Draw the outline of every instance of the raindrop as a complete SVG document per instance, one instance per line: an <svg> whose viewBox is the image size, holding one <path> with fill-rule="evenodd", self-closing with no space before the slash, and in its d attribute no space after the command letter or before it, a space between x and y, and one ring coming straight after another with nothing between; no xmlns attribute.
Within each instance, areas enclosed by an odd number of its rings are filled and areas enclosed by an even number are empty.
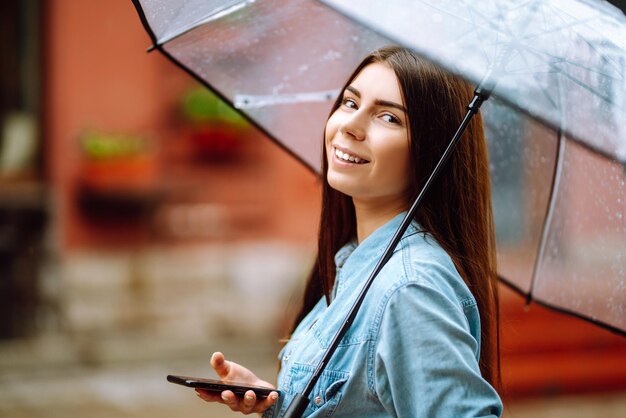
<svg viewBox="0 0 626 418"><path fill-rule="evenodd" d="M282 83L280 83L272 88L272 94L276 95L280 93L281 91L285 89L285 85Z"/></svg>
<svg viewBox="0 0 626 418"><path fill-rule="evenodd" d="M341 58L342 56L341 52L337 51L330 50L322 57L322 61L328 61L337 60Z"/></svg>

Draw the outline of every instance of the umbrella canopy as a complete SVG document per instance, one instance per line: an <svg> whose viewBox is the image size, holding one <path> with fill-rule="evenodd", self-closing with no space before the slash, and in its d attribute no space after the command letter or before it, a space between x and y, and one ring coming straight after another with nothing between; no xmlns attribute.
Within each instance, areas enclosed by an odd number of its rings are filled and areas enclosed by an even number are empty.
<svg viewBox="0 0 626 418"><path fill-rule="evenodd" d="M394 42L408 47L475 84L492 68L496 83L492 98L482 108L489 144L500 277L519 292L546 305L584 318L626 335L626 173L626 20L618 10L597 1L436 1L351 2L340 0L277 0L271 1L133 0L155 47L233 105L269 136L313 170L319 171L323 127L338 89L362 57L372 50Z"/></svg>
<svg viewBox="0 0 626 418"><path fill-rule="evenodd" d="M417 1L393 0L382 2L355 2L347 0L321 0L352 19L410 48L450 71L477 83L493 67L497 81L493 94L514 108L554 127L560 128L571 138L596 151L626 162L626 20L622 12L605 2L592 0L494 0L479 2L465 0Z"/></svg>

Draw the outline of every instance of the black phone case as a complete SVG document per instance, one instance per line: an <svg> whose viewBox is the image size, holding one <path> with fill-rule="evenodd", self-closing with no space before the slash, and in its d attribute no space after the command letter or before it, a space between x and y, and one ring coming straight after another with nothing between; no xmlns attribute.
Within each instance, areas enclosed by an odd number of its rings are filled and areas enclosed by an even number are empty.
<svg viewBox="0 0 626 418"><path fill-rule="evenodd" d="M225 390L231 390L236 396L242 396L249 390L253 390L258 398L266 398L273 391L278 392L280 391L274 389L248 385L236 382L226 382L218 380L194 377L173 375L168 375L167 379L169 382L193 388L196 388L219 393Z"/></svg>

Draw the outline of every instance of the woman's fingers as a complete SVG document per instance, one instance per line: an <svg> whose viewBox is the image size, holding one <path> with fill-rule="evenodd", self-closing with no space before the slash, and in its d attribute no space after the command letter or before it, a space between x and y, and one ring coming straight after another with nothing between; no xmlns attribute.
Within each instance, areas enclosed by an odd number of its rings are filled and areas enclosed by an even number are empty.
<svg viewBox="0 0 626 418"><path fill-rule="evenodd" d="M204 400L210 402L218 402L227 405L231 410L249 414L255 412L263 412L278 400L278 393L274 391L267 398L259 400L253 390L249 390L242 396L236 396L231 390L225 390L219 394L215 393L211 393L203 390L197 390L198 396ZM226 360L224 356L221 352L215 352L211 357L210 363L220 379L234 381L238 381L247 384L271 387L271 384L259 379L250 371L239 364Z"/></svg>
<svg viewBox="0 0 626 418"><path fill-rule="evenodd" d="M217 402L225 404L233 411L241 412L245 414L255 413L262 413L275 404L278 399L278 393L274 391L266 398L258 401L255 393L251 390L246 392L243 397L238 397L230 390L224 391L219 394L196 389L196 392L201 399L210 402Z"/></svg>
<svg viewBox="0 0 626 418"><path fill-rule="evenodd" d="M254 392L250 390L244 394L244 395L241 402L241 407L240 411L245 414L249 414L253 412L255 412L256 400L256 396Z"/></svg>
<svg viewBox="0 0 626 418"><path fill-rule="evenodd" d="M259 410L255 412L263 412L265 411L276 403L279 397L278 393L274 391L270 393L268 397L258 403L257 407Z"/></svg>
<svg viewBox="0 0 626 418"><path fill-rule="evenodd" d="M246 392L242 398L237 398L238 405L233 404L235 403L230 404L232 410L238 411L246 414L257 413L261 413L265 412L268 408L275 404L278 399L278 392L272 392L266 399L258 400L255 393L251 390Z"/></svg>
<svg viewBox="0 0 626 418"><path fill-rule="evenodd" d="M251 391L246 392L243 397L239 398L231 391L228 390L221 393L221 402L228 406L232 411L241 412L245 414L249 414L255 412L256 400L256 395Z"/></svg>
<svg viewBox="0 0 626 418"><path fill-rule="evenodd" d="M200 398L208 402L216 402L228 405L232 409L237 411L240 401L237 397L232 391L228 390L224 391L220 393L207 391L200 389L196 389L195 391Z"/></svg>
<svg viewBox="0 0 626 418"><path fill-rule="evenodd" d="M216 372L220 378L226 378L231 371L231 367L230 362L226 361L224 355L220 352L215 352L212 356L210 362L211 365Z"/></svg>
<svg viewBox="0 0 626 418"><path fill-rule="evenodd" d="M217 393L205 391L201 389L195 389L197 395L202 399L208 402L219 402L223 403L222 397Z"/></svg>
<svg viewBox="0 0 626 418"><path fill-rule="evenodd" d="M241 411L240 402L241 404L240 399L238 399L236 395L231 391L230 390L226 390L226 391L221 392L221 402L228 406L232 411Z"/></svg>

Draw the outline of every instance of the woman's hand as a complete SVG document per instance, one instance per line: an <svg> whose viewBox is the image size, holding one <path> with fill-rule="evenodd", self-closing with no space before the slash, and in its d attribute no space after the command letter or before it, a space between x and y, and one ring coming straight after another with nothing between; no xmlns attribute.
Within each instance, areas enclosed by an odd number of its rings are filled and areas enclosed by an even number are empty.
<svg viewBox="0 0 626 418"><path fill-rule="evenodd" d="M258 401L255 394L252 390L247 391L242 398L238 398L232 391L228 390L224 391L219 394L213 393L196 388L197 395L204 400L210 402L218 402L227 405L232 411L236 411L248 414L256 412L262 413L277 402L278 396L278 392L271 392L267 398ZM273 388L273 385L260 379L249 370L243 366L225 359L222 353L216 351L211 358L211 365L221 380L229 380L257 386L261 386Z"/></svg>

